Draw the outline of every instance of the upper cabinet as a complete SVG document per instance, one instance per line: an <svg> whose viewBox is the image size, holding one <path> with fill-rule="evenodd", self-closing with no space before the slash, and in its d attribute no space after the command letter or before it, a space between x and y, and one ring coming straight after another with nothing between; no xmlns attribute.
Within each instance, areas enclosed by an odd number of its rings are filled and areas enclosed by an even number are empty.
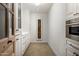
<svg viewBox="0 0 79 59"><path fill-rule="evenodd" d="M68 3L67 6L67 15L68 15L72 14L76 12L76 4L74 3Z"/></svg>
<svg viewBox="0 0 79 59"><path fill-rule="evenodd" d="M79 3L76 3L76 14L78 14L79 16Z"/></svg>
<svg viewBox="0 0 79 59"><path fill-rule="evenodd" d="M67 19L71 19L75 17L78 17L79 13L79 3L67 3L67 9L66 7L67 11L66 14L67 12Z"/></svg>
<svg viewBox="0 0 79 59"><path fill-rule="evenodd" d="M1 4L0 2L0 39L7 38L5 37L9 38L7 37L13 37L14 35L14 26L15 28L14 21L14 4L12 3L7 3Z"/></svg>
<svg viewBox="0 0 79 59"><path fill-rule="evenodd" d="M8 3L7 6L10 12L7 11L8 18L8 22L9 32L9 37L12 37L14 34L14 4L12 3Z"/></svg>
<svg viewBox="0 0 79 59"><path fill-rule="evenodd" d="M18 6L18 28L21 29L21 3L19 3Z"/></svg>
<svg viewBox="0 0 79 59"><path fill-rule="evenodd" d="M0 55L2 56L7 55L5 56L11 55L15 55L15 4L11 3L0 3Z"/></svg>
<svg viewBox="0 0 79 59"><path fill-rule="evenodd" d="M0 39L8 36L8 35L7 22L6 23L7 20L7 13L6 15L7 12L5 7L0 4Z"/></svg>
<svg viewBox="0 0 79 59"><path fill-rule="evenodd" d="M20 31L21 27L21 3L17 3L19 4L16 4L16 33L17 35Z"/></svg>

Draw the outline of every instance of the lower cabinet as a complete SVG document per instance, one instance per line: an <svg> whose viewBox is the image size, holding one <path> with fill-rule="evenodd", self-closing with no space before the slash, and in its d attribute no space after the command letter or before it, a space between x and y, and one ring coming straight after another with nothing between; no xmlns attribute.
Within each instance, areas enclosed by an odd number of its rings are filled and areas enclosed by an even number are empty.
<svg viewBox="0 0 79 59"><path fill-rule="evenodd" d="M19 36L17 37L16 38L15 49L16 56L21 56L22 54L22 40Z"/></svg>
<svg viewBox="0 0 79 59"><path fill-rule="evenodd" d="M69 41L67 41L67 56L79 56L79 45L76 44Z"/></svg>
<svg viewBox="0 0 79 59"><path fill-rule="evenodd" d="M0 55L5 56L12 56L13 52L13 44L12 44Z"/></svg>
<svg viewBox="0 0 79 59"><path fill-rule="evenodd" d="M2 52L3 54L3 50L4 52L8 46L7 41L8 43L8 39L3 39L5 40L1 40L0 43L0 56Z"/></svg>
<svg viewBox="0 0 79 59"><path fill-rule="evenodd" d="M30 42L29 43L28 37L29 39L28 34L24 34L24 35L17 36L16 39L16 45L15 49L16 53L16 56L22 56L24 53Z"/></svg>
<svg viewBox="0 0 79 59"><path fill-rule="evenodd" d="M71 51L67 50L67 56L73 56L73 53Z"/></svg>
<svg viewBox="0 0 79 59"><path fill-rule="evenodd" d="M14 52L14 44L13 46L14 43L15 42L8 39L2 39L4 40L0 41L0 56L12 56ZM14 38L13 39L14 41Z"/></svg>
<svg viewBox="0 0 79 59"><path fill-rule="evenodd" d="M22 56L29 45L30 41L29 43L29 38L28 34L26 34L22 36Z"/></svg>

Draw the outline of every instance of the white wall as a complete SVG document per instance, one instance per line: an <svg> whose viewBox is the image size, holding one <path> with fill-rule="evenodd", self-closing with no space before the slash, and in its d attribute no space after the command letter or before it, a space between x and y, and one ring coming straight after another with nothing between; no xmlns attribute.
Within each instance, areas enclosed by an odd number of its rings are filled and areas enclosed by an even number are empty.
<svg viewBox="0 0 79 59"><path fill-rule="evenodd" d="M21 21L22 25L22 31L23 33L27 32L28 33L25 40L24 40L21 42L26 41L25 43L27 44L25 44L26 48L29 46L30 42L30 12L27 8L23 7L26 5L22 4L21 3L22 7L21 14L22 18L21 16L22 22Z"/></svg>
<svg viewBox="0 0 79 59"><path fill-rule="evenodd" d="M46 28L47 24L47 14L45 13L31 13L31 36L32 42L35 41L37 41L38 37L37 39L37 28L38 24L37 20L40 19L41 19L42 23L42 41L48 42L47 41L47 26Z"/></svg>
<svg viewBox="0 0 79 59"><path fill-rule="evenodd" d="M49 37L48 41L50 42L48 42L51 48L52 48L56 55L66 55L66 46L65 33L65 19L66 21L65 16L66 18L65 13L65 4L55 3L54 3L51 8L49 14L49 20L48 18L49 22L48 28L49 32Z"/></svg>
<svg viewBox="0 0 79 59"><path fill-rule="evenodd" d="M22 31L25 32L29 32L30 34L30 12L27 8L26 9L22 3L22 12L21 10L22 14L21 17L22 15Z"/></svg>

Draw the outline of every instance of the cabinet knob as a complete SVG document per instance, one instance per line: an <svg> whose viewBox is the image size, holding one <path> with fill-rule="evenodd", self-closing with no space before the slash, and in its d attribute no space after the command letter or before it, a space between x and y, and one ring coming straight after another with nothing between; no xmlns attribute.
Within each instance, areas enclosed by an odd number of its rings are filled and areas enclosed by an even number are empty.
<svg viewBox="0 0 79 59"><path fill-rule="evenodd" d="M15 39L18 40L20 39Z"/></svg>
<svg viewBox="0 0 79 59"><path fill-rule="evenodd" d="M79 13L75 13L78 14L79 14Z"/></svg>
<svg viewBox="0 0 79 59"><path fill-rule="evenodd" d="M79 13L74 13L76 14L72 14L74 15L78 15Z"/></svg>
<svg viewBox="0 0 79 59"><path fill-rule="evenodd" d="M73 14L75 17L76 14L77 13Z"/></svg>

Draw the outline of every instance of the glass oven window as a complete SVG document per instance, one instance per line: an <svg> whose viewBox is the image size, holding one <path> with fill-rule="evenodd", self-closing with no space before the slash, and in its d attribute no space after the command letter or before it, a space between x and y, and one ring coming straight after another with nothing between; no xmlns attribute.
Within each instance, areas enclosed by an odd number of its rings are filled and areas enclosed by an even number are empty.
<svg viewBox="0 0 79 59"><path fill-rule="evenodd" d="M76 35L78 35L79 37L79 27L69 27L69 34Z"/></svg>

